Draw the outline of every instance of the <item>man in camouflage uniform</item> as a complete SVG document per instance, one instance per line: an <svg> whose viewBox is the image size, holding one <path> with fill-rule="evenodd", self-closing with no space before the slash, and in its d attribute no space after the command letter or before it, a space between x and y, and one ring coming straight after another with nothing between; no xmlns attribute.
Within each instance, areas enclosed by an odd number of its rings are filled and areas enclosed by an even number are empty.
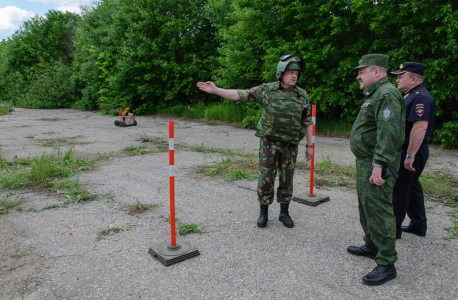
<svg viewBox="0 0 458 300"><path fill-rule="evenodd" d="M396 222L393 211L392 200L393 187L397 179L401 156L401 147L404 141L405 119L405 106L401 94L388 80L386 68L388 64L389 57L381 54L369 54L362 57L359 63L357 78L364 93L365 100L355 122L352 127L350 139L352 151L356 157L357 179L357 188L360 217L360 222L365 233L364 237L365 245L358 247L351 246L347 248L348 252L354 255L376 258L377 267L363 278L363 283L370 285L380 285L396 277L396 270L394 264L397 260L396 243ZM390 176L385 175L388 169ZM382 168L384 173L382 178Z"/></svg>
<svg viewBox="0 0 458 300"><path fill-rule="evenodd" d="M295 226L289 214L289 204L292 199L294 171L298 152L298 144L305 136L310 145L306 145L305 153L307 161L313 157L311 108L306 90L295 85L301 73L305 71L305 61L297 54L283 55L277 66L276 78L280 81L261 85L245 90L239 90L233 89L229 90L216 87L213 82L199 82L197 85L200 90L242 103L248 101L259 102L262 106L262 116L257 126L256 136L260 137L259 160L259 168L260 172L257 191L260 204L260 215L257 222L257 226L262 228L267 226L268 218L268 206L274 201L274 185L276 174L279 169L279 185L277 189L277 200L280 204L281 208L279 219L285 227L291 228Z"/></svg>

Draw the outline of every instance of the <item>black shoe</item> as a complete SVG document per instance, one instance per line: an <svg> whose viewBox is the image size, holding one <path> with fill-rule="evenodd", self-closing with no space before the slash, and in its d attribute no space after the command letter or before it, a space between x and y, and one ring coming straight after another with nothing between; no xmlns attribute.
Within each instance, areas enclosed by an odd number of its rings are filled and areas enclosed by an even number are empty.
<svg viewBox="0 0 458 300"><path fill-rule="evenodd" d="M288 209L289 207L289 203L287 204L280 203L281 208L279 217L279 221L283 222L283 225L288 228L292 228L294 227L294 223L290 216L289 215Z"/></svg>
<svg viewBox="0 0 458 300"><path fill-rule="evenodd" d="M402 235L402 231L398 232L396 232L396 239L401 239Z"/></svg>
<svg viewBox="0 0 458 300"><path fill-rule="evenodd" d="M266 205L260 204L260 215L257 221L257 226L261 228L263 228L267 226L268 218L268 205Z"/></svg>
<svg viewBox="0 0 458 300"><path fill-rule="evenodd" d="M409 226L401 226L401 229L403 232L412 233L422 237L426 236L426 231L422 231L418 229L418 228L411 224L407 225Z"/></svg>
<svg viewBox="0 0 458 300"><path fill-rule="evenodd" d="M384 266L378 265L374 268L372 272L363 277L362 282L367 285L381 285L392 279L396 278L397 274L394 264L389 266Z"/></svg>
<svg viewBox="0 0 458 300"><path fill-rule="evenodd" d="M347 248L347 252L353 255L361 256L365 256L373 259L375 258L378 252L377 248L373 247L366 243L366 244L359 247L354 246L350 246Z"/></svg>

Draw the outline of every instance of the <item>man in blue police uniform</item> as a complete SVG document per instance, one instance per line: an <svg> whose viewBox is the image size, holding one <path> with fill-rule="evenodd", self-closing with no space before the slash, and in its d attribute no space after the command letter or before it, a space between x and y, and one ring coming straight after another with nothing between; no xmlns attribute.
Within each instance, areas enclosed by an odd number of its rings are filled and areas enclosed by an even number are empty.
<svg viewBox="0 0 458 300"><path fill-rule="evenodd" d="M396 220L396 238L400 239L403 231L421 236L425 236L427 229L427 221L425 212L424 197L422 187L420 183L419 178L424 168L429 156L428 141L434 126L436 107L435 101L423 84L426 65L414 62L406 62L400 65L400 69L391 73L398 75L397 83L399 89L403 94L406 107L406 115L405 138L402 148L401 161L398 177L393 192L393 208ZM407 226L402 226L406 213L410 219L410 224Z"/></svg>

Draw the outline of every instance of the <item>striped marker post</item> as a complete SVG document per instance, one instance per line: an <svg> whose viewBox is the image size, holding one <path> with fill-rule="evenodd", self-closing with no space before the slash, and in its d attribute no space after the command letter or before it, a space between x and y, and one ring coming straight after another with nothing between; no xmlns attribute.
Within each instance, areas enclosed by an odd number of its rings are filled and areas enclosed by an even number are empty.
<svg viewBox="0 0 458 300"><path fill-rule="evenodd" d="M174 121L170 119L169 124L169 173L170 195L170 214L171 236L171 243L167 242L153 246L149 248L149 254L158 259L162 263L167 266L180 262L192 257L200 255L199 250L185 241L180 239L176 239L175 214L175 192L174 169Z"/></svg>
<svg viewBox="0 0 458 300"><path fill-rule="evenodd" d="M321 203L326 202L330 200L329 196L314 194L314 166L315 152L316 154L315 147L315 138L316 116L316 105L312 105L312 122L313 120L312 129L312 135L313 155L311 159L310 174L310 189L309 193L304 193L297 196L293 197L293 201L312 206L316 206ZM307 143L311 142L307 140Z"/></svg>
<svg viewBox="0 0 458 300"><path fill-rule="evenodd" d="M312 122L313 120L312 129L312 137L313 153L313 157L311 158L310 177L310 195L313 195L314 177L314 168L315 148L315 137L316 117L316 105L312 105Z"/></svg>
<svg viewBox="0 0 458 300"><path fill-rule="evenodd" d="M170 213L171 235L171 246L174 247L176 246L176 242L175 213L175 193L174 170L174 121L170 119L169 124L169 174L170 196Z"/></svg>

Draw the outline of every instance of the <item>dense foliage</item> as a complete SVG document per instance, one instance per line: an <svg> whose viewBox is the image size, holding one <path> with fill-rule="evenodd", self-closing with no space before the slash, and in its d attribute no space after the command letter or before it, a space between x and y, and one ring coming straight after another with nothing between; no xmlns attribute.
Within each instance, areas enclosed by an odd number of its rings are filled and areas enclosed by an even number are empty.
<svg viewBox="0 0 458 300"><path fill-rule="evenodd" d="M92 6L84 8L81 15L51 11L44 17L37 17L27 22L8 40L0 43L0 100L14 100L15 105L35 108L68 107L73 105L88 110L101 109L103 113L113 113L118 106L127 107L139 114L148 114L180 108L181 113L196 114L186 107L196 107L199 102L209 103L220 100L197 90L196 81L212 80L224 88L246 88L275 80L275 69L280 56L287 53L299 53L306 59L307 67L298 84L309 92L312 103L316 105L321 119L345 118L351 123L355 118L363 99L353 68L365 53L384 53L390 56L389 70L396 70L403 61L415 61L428 64L424 85L430 90L438 105L436 122L435 141L450 145L448 135L453 136L458 126L457 116L452 113L458 111L458 43L458 2L454 0L377 0L314 0L304 1L282 0L96 0ZM253 127L259 117L259 105L239 105L243 112L245 127ZM458 146L457 140L451 146Z"/></svg>
<svg viewBox="0 0 458 300"><path fill-rule="evenodd" d="M9 39L0 43L0 100L13 100L16 105L31 108L51 108L68 107L76 101L78 93L71 81L73 73L73 66L74 38L80 15L68 12L64 13L51 10L44 17L38 16L29 21L24 22L20 29Z"/></svg>

